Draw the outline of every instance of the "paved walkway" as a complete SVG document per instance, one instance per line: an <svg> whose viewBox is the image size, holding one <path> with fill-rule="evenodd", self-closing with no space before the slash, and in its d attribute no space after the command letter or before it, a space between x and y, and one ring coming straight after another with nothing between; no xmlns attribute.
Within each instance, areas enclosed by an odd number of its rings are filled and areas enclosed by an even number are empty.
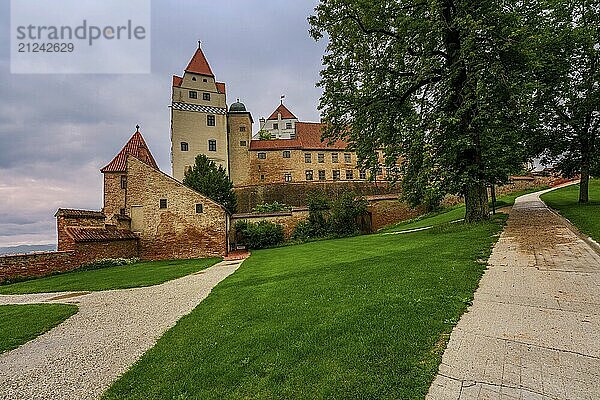
<svg viewBox="0 0 600 400"><path fill-rule="evenodd" d="M161 335L184 315L192 311L210 292L214 286L237 269L244 260L224 261L197 273L158 285L149 287L86 293L76 293L0 296L0 304L16 304L49 302L76 303L79 307L79 312L45 334L9 352L0 355L0 399L91 399L99 397L107 387L145 352L152 347Z"/></svg>
<svg viewBox="0 0 600 400"><path fill-rule="evenodd" d="M473 306L465 313L452 333L437 376L430 389L427 399L600 399L600 256L571 230L567 222L547 208L539 198L540 192L518 198L510 214L507 226L493 252L489 262L489 268L484 275L476 292Z"/></svg>

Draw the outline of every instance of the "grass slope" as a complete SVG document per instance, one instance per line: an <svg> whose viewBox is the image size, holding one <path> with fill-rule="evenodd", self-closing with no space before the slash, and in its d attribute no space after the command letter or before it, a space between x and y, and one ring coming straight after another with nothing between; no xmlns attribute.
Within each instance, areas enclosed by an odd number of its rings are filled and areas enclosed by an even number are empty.
<svg viewBox="0 0 600 400"><path fill-rule="evenodd" d="M0 353L13 349L38 336L59 324L77 312L77 307L73 305L57 304L30 304L26 305L0 305Z"/></svg>
<svg viewBox="0 0 600 400"><path fill-rule="evenodd" d="M155 285L199 271L215 264L221 260L218 258L209 258L205 259L175 260L144 262L128 265L85 271L75 271L7 285L0 286L0 294L15 294L70 291L95 291L128 288Z"/></svg>
<svg viewBox="0 0 600 400"><path fill-rule="evenodd" d="M582 232L590 236L596 241L600 241L600 179L590 180L589 195L591 201L587 204L578 204L579 194L579 185L572 185L549 192L541 196L541 199L550 207L559 211L561 215L568 219Z"/></svg>
<svg viewBox="0 0 600 400"><path fill-rule="evenodd" d="M465 215L465 205L459 205L428 214L406 221L404 221L382 229L381 232L391 232L401 230L407 230L433 226L463 219ZM497 197L496 206L497 211L500 208L514 205L515 199L520 196L548 188L544 186L515 192L503 195Z"/></svg>
<svg viewBox="0 0 600 400"><path fill-rule="evenodd" d="M149 351L105 393L105 399L132 399L163 398L185 399L358 398L423 398L437 370L449 333L470 302L485 267L477 259L487 258L506 217L500 216L489 222L474 225L454 224L406 235L373 235L315 242L254 252L238 271L218 285L194 311L183 318L159 340L155 347Z"/></svg>

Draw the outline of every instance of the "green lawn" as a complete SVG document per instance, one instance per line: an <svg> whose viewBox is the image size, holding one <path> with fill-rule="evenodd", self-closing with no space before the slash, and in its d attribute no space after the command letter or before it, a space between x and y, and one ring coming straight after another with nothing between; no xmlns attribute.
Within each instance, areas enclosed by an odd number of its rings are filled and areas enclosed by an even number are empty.
<svg viewBox="0 0 600 400"><path fill-rule="evenodd" d="M428 214L423 216L396 224L382 229L381 232L391 232L401 230L408 230L426 227L460 220L464 218L465 214L465 205L460 205L441 210L441 211ZM513 206L515 199L520 196L542 190L548 187L539 187L536 188L513 192L513 193L502 195L497 197L496 206L497 211L500 207Z"/></svg>
<svg viewBox="0 0 600 400"><path fill-rule="evenodd" d="M77 312L77 307L73 305L57 304L30 304L26 305L0 305L0 353L13 349L51 329L65 320Z"/></svg>
<svg viewBox="0 0 600 400"><path fill-rule="evenodd" d="M600 179L590 180L589 196L591 201L587 204L578 204L579 194L579 185L572 185L549 192L541 196L542 200L550 207L560 212L561 215L568 219L582 232L590 236L596 241L600 241Z"/></svg>
<svg viewBox="0 0 600 400"><path fill-rule="evenodd" d="M180 320L172 329L105 393L105 399L226 399L319 398L338 399L423 398L436 372L450 332L470 302L485 267L479 260L487 258L506 217L498 216L491 221L475 225L447 224L430 230L403 235L371 235L314 242L253 252L238 271L219 284L194 311Z"/></svg>
<svg viewBox="0 0 600 400"><path fill-rule="evenodd" d="M216 258L209 258L205 259L175 260L144 262L133 264L86 271L76 271L0 286L0 294L15 294L70 291L95 291L128 288L155 285L199 271L213 265L222 259Z"/></svg>

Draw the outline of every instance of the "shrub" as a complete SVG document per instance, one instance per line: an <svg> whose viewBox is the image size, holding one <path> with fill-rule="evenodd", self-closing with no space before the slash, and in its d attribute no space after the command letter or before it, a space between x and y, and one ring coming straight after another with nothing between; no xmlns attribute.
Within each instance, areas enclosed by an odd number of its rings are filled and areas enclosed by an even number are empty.
<svg viewBox="0 0 600 400"><path fill-rule="evenodd" d="M292 207L282 203L276 201L272 203L265 203L257 205L256 207L252 209L253 214L254 213L267 213L274 212L289 211L293 208Z"/></svg>
<svg viewBox="0 0 600 400"><path fill-rule="evenodd" d="M235 226L236 232L237 243L245 246L250 249L258 249L275 246L281 244L284 240L284 233L283 226L281 225L266 221L261 221L257 223L252 223L245 221L238 221Z"/></svg>
<svg viewBox="0 0 600 400"><path fill-rule="evenodd" d="M334 202L332 206L329 221L329 229L331 234L338 236L343 236L356 234L360 233L359 218L367 213L367 201L363 198L356 198L356 195L352 192L345 192L336 200Z"/></svg>
<svg viewBox="0 0 600 400"><path fill-rule="evenodd" d="M119 266L128 265L136 263L140 261L139 258L132 258L128 259L122 258L117 258L115 259L109 258L107 259L101 259L97 260L84 264L76 269L81 271L88 270L92 270L105 268Z"/></svg>

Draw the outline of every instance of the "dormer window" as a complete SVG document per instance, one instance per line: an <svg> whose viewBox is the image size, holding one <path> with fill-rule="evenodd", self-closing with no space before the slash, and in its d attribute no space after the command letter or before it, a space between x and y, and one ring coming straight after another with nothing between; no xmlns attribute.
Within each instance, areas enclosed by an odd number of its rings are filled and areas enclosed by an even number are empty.
<svg viewBox="0 0 600 400"><path fill-rule="evenodd" d="M192 99L197 99L197 92L195 91L189 91L189 98Z"/></svg>

